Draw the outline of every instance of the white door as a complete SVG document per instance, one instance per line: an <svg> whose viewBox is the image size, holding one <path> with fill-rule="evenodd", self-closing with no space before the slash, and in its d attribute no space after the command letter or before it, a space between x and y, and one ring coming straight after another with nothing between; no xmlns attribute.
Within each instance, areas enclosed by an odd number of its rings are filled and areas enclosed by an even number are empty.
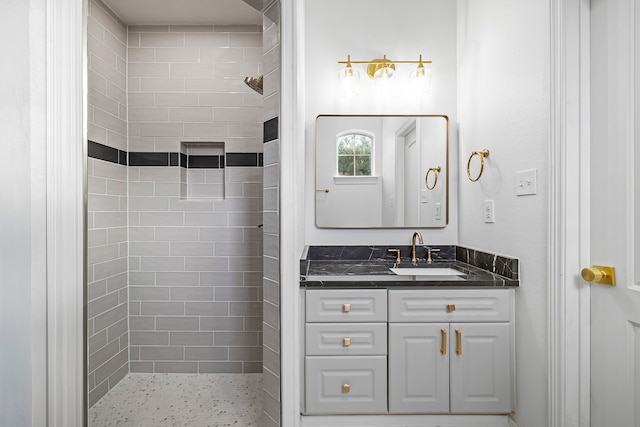
<svg viewBox="0 0 640 427"><path fill-rule="evenodd" d="M591 202L590 253L591 263L614 266L618 285L583 284L591 289L591 427L625 427L640 426L640 147L636 147L636 133L640 132L640 83L636 85L640 76L640 5L636 6L635 0L591 0L591 130L590 198Z"/></svg>

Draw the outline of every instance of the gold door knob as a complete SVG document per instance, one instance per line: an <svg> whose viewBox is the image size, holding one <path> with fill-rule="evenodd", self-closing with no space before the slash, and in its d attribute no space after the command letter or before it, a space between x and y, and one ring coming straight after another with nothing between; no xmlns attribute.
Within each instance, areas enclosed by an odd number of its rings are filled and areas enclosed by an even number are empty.
<svg viewBox="0 0 640 427"><path fill-rule="evenodd" d="M581 276L585 281L590 282L615 286L616 285L615 272L615 268L610 266L605 266L595 265L592 267L583 268L581 272Z"/></svg>

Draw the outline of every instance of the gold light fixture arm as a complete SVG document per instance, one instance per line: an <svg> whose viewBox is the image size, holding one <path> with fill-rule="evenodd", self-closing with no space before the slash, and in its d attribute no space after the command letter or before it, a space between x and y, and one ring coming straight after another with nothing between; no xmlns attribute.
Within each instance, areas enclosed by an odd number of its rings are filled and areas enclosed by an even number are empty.
<svg viewBox="0 0 640 427"><path fill-rule="evenodd" d="M425 176L425 186L427 190L433 190L436 186L438 181L439 173L441 172L441 168L442 167L438 166L437 167L433 167L428 170ZM429 177L432 172L434 176L433 183L432 185L429 185Z"/></svg>
<svg viewBox="0 0 640 427"><path fill-rule="evenodd" d="M395 64L417 64L419 69L424 69L424 65L433 63L429 60L423 60L421 53L418 60L391 60L385 55L381 58L363 61L359 60L352 60L349 54L346 61L338 61L338 64L344 65L348 68L352 66L352 64L367 64L367 75L373 79L376 72L383 68L387 68L395 70Z"/></svg>
<svg viewBox="0 0 640 427"><path fill-rule="evenodd" d="M479 180L482 175L484 171L485 157L488 157L490 153L488 149L485 149L481 151L473 151L467 162L467 176L470 181L475 182ZM478 156L480 160L480 169L478 175L474 178L472 177L471 172L471 162L475 156Z"/></svg>

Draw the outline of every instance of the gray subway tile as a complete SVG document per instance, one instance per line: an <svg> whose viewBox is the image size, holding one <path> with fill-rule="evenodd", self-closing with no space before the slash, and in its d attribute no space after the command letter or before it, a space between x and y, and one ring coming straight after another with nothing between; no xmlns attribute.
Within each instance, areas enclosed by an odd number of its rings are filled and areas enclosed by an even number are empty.
<svg viewBox="0 0 640 427"><path fill-rule="evenodd" d="M199 362L199 373L242 373L242 362Z"/></svg>
<svg viewBox="0 0 640 427"><path fill-rule="evenodd" d="M156 241L198 241L198 228L182 227L155 227L155 237Z"/></svg>
<svg viewBox="0 0 640 427"><path fill-rule="evenodd" d="M128 320L126 317L108 328L107 329L107 333L108 341L110 342L114 340L127 334L128 332Z"/></svg>
<svg viewBox="0 0 640 427"><path fill-rule="evenodd" d="M198 330L199 326L199 317L156 317L156 330L179 331L191 331Z"/></svg>
<svg viewBox="0 0 640 427"><path fill-rule="evenodd" d="M141 266L140 266L143 271L183 271L185 268L185 259L181 257L142 257L141 260Z"/></svg>
<svg viewBox="0 0 640 427"><path fill-rule="evenodd" d="M124 272L115 276L109 277L106 282L107 282L107 292L112 292L126 288L128 280L128 273Z"/></svg>
<svg viewBox="0 0 640 427"><path fill-rule="evenodd" d="M130 300L135 301L168 301L170 298L170 287L144 286L132 286L129 288L130 292Z"/></svg>
<svg viewBox="0 0 640 427"><path fill-rule="evenodd" d="M197 286L200 280L199 273L195 272L156 272L156 285L179 286Z"/></svg>
<svg viewBox="0 0 640 427"><path fill-rule="evenodd" d="M111 309L104 313L99 315L94 318L94 329L96 332L106 328L123 319L127 316L127 304L121 304L116 307Z"/></svg>
<svg viewBox="0 0 640 427"><path fill-rule="evenodd" d="M263 271L263 257L229 257L229 271Z"/></svg>
<svg viewBox="0 0 640 427"><path fill-rule="evenodd" d="M262 361L262 347L229 347L229 360L236 361Z"/></svg>
<svg viewBox="0 0 640 427"><path fill-rule="evenodd" d="M169 345L169 332L141 331L132 331L130 337L131 345Z"/></svg>
<svg viewBox="0 0 640 427"><path fill-rule="evenodd" d="M263 318L264 322L274 327L279 328L280 314L279 307L265 301L263 304Z"/></svg>
<svg viewBox="0 0 640 427"><path fill-rule="evenodd" d="M140 348L140 360L183 360L184 356L184 347L154 346L145 346Z"/></svg>
<svg viewBox="0 0 640 427"><path fill-rule="evenodd" d="M176 301L213 301L213 288L209 287L176 287L171 289L171 300Z"/></svg>
<svg viewBox="0 0 640 427"><path fill-rule="evenodd" d="M228 225L228 213L206 213L192 212L188 212L184 214L184 224L188 226L224 226Z"/></svg>
<svg viewBox="0 0 640 427"><path fill-rule="evenodd" d="M154 362L154 373L198 373L198 366L197 362Z"/></svg>
<svg viewBox="0 0 640 427"><path fill-rule="evenodd" d="M200 272L200 286L244 286L244 274L241 272Z"/></svg>
<svg viewBox="0 0 640 427"><path fill-rule="evenodd" d="M140 226L183 226L184 217L183 219L184 214L180 212L140 212Z"/></svg>
<svg viewBox="0 0 640 427"><path fill-rule="evenodd" d="M214 345L219 346L255 346L258 344L258 340L257 333L253 332L214 332Z"/></svg>
<svg viewBox="0 0 640 427"><path fill-rule="evenodd" d="M213 345L213 332L195 332L190 331L186 332L170 332L170 345L177 346L177 345L186 346L196 346Z"/></svg>
<svg viewBox="0 0 640 427"><path fill-rule="evenodd" d="M88 369L91 373L100 366L107 362L108 360L117 355L120 350L118 341L114 341L109 343L88 357Z"/></svg>
<svg viewBox="0 0 640 427"><path fill-rule="evenodd" d="M114 260L101 263L95 264L94 269L94 280L98 280L112 276L125 272L127 269L127 258L120 258Z"/></svg>
<svg viewBox="0 0 640 427"><path fill-rule="evenodd" d="M253 317L262 316L262 301L258 302L230 302L230 314L233 316L251 316Z"/></svg>
<svg viewBox="0 0 640 427"><path fill-rule="evenodd" d="M149 302L143 301L141 305L141 315L184 315L185 310L184 303L180 302ZM157 321L158 326L157 327L158 330L165 329L160 327ZM156 319L159 320L160 318Z"/></svg>
<svg viewBox="0 0 640 427"><path fill-rule="evenodd" d="M103 280L96 282L89 283L87 286L87 297L88 301L93 300L106 294L106 280Z"/></svg>
<svg viewBox="0 0 640 427"><path fill-rule="evenodd" d="M156 284L155 280L156 273L152 272L129 272L129 283L131 286L140 285L152 286Z"/></svg>
<svg viewBox="0 0 640 427"><path fill-rule="evenodd" d="M266 369L263 373L263 389L272 396L280 400L280 378L272 372Z"/></svg>
<svg viewBox="0 0 640 427"><path fill-rule="evenodd" d="M221 331L243 331L243 318L239 317L200 317L200 330Z"/></svg>
<svg viewBox="0 0 640 427"><path fill-rule="evenodd" d="M244 331L251 331L262 332L263 326L263 321L261 316L259 317L244 317Z"/></svg>
<svg viewBox="0 0 640 427"><path fill-rule="evenodd" d="M107 345L108 342L107 337L107 333L105 329L97 334L89 337L87 341L88 341L88 354L90 355Z"/></svg>
<svg viewBox="0 0 640 427"><path fill-rule="evenodd" d="M229 261L227 257L190 257L185 259L185 271L228 271L229 269L228 265Z"/></svg>
<svg viewBox="0 0 640 427"><path fill-rule="evenodd" d="M172 242L171 244L170 251L172 256L213 256L213 243L186 242Z"/></svg>
<svg viewBox="0 0 640 427"><path fill-rule="evenodd" d="M249 362L245 361L244 363L243 361L243 373L262 373L263 371L263 365L261 361L255 361L253 362L249 361Z"/></svg>
<svg viewBox="0 0 640 427"><path fill-rule="evenodd" d="M153 241L155 238L154 227L130 227L129 230L130 242L142 241Z"/></svg>
<svg viewBox="0 0 640 427"><path fill-rule="evenodd" d="M228 360L228 347L213 347L209 346L205 347L195 347L191 346L185 348L185 360Z"/></svg>
<svg viewBox="0 0 640 427"><path fill-rule="evenodd" d="M259 243L253 242L234 243L226 242L221 243L215 243L215 252L216 256L243 257L255 257L260 255L261 248Z"/></svg>
<svg viewBox="0 0 640 427"><path fill-rule="evenodd" d="M188 315L213 316L224 316L228 315L229 311L228 307L228 303L224 302L185 302L185 314Z"/></svg>
<svg viewBox="0 0 640 427"><path fill-rule="evenodd" d="M117 370L124 366L128 363L128 350L124 349L104 364L96 369L95 374L96 382L101 382L106 379L110 376L114 374Z"/></svg>
<svg viewBox="0 0 640 427"><path fill-rule="evenodd" d="M151 316L137 316L132 315L129 320L130 320L130 331L143 330L155 330L155 317Z"/></svg>
<svg viewBox="0 0 640 427"><path fill-rule="evenodd" d="M280 349L280 331L267 324L263 324L263 341L264 345L273 350L279 353Z"/></svg>
<svg viewBox="0 0 640 427"><path fill-rule="evenodd" d="M131 361L130 364L130 371L133 373L153 373L154 371L153 362L149 362Z"/></svg>
<svg viewBox="0 0 640 427"><path fill-rule="evenodd" d="M170 255L170 246L168 242L138 242L132 241L129 245L129 252L131 256L166 256Z"/></svg>
<svg viewBox="0 0 640 427"><path fill-rule="evenodd" d="M215 301L257 301L258 295L257 288L249 287L215 287Z"/></svg>
<svg viewBox="0 0 640 427"><path fill-rule="evenodd" d="M201 227L199 233L199 240L203 241L226 242L242 242L244 238L243 228L214 227L207 228Z"/></svg>

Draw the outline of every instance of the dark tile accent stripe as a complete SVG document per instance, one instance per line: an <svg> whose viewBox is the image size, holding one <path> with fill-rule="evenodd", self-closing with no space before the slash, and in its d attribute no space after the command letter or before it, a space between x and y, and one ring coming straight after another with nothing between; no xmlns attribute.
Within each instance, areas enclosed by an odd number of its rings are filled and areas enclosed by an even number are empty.
<svg viewBox="0 0 640 427"><path fill-rule="evenodd" d="M129 152L129 166L169 166L169 153L165 152Z"/></svg>
<svg viewBox="0 0 640 427"><path fill-rule="evenodd" d="M263 142L266 143L278 139L279 125L279 117L275 117L263 123Z"/></svg>
<svg viewBox="0 0 640 427"><path fill-rule="evenodd" d="M263 153L226 153L226 155L198 155L188 156L187 154L175 152L128 152L91 141L88 141L88 157L123 165L136 166L179 166L185 168L208 168L213 169L229 167L262 167L264 163Z"/></svg>
<svg viewBox="0 0 640 427"><path fill-rule="evenodd" d="M126 152L89 140L87 148L88 153L88 157L105 161L118 164L118 163L122 164L120 161L123 155L126 160Z"/></svg>
<svg viewBox="0 0 640 427"><path fill-rule="evenodd" d="M258 166L258 153L226 153L226 167L254 167Z"/></svg>
<svg viewBox="0 0 640 427"><path fill-rule="evenodd" d="M217 155L199 155L197 156L187 156L188 165L186 166L189 168L199 168L216 169L220 168L220 160L221 156Z"/></svg>

